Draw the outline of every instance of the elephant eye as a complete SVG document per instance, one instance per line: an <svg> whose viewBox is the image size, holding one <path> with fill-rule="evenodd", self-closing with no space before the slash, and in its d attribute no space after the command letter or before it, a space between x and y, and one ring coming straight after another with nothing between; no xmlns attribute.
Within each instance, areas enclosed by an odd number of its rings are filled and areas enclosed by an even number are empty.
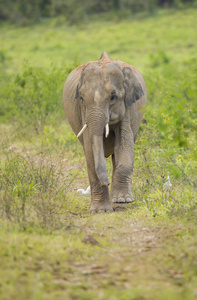
<svg viewBox="0 0 197 300"><path fill-rule="evenodd" d="M83 98L80 94L80 101L83 102Z"/></svg>
<svg viewBox="0 0 197 300"><path fill-rule="evenodd" d="M116 100L117 98L117 96L115 92L114 92L111 94L110 101Z"/></svg>

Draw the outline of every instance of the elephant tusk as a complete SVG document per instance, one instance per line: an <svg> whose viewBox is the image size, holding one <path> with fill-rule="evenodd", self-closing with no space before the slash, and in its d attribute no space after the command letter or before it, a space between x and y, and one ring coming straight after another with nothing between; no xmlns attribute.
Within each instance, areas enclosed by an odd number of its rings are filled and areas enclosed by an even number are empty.
<svg viewBox="0 0 197 300"><path fill-rule="evenodd" d="M83 133L86 129L87 128L87 124L86 123L77 135L77 138L79 138Z"/></svg>
<svg viewBox="0 0 197 300"><path fill-rule="evenodd" d="M109 124L107 123L105 127L105 137L107 138L109 134Z"/></svg>

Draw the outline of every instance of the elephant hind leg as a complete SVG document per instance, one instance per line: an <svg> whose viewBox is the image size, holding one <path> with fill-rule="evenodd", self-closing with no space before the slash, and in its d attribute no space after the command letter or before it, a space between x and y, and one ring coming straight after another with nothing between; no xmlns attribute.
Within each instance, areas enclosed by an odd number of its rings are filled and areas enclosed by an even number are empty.
<svg viewBox="0 0 197 300"><path fill-rule="evenodd" d="M112 207L113 211L121 211L126 209L127 208L127 204L125 203L112 203Z"/></svg>

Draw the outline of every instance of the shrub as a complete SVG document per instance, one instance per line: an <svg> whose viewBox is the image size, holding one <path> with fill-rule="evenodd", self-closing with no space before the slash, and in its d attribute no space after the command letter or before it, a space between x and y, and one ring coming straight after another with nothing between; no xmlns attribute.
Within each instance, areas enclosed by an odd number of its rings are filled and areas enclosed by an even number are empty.
<svg viewBox="0 0 197 300"><path fill-rule="evenodd" d="M0 166L0 206L1 218L7 219L19 223L24 230L27 225L32 225L44 227L56 227L61 225L61 210L66 201L66 190L68 186L62 177L62 164L61 162L63 153L56 154L55 158L52 158L50 149L45 148L38 154L30 157L28 151L24 148L22 154L13 149L5 147L4 152L3 160Z"/></svg>
<svg viewBox="0 0 197 300"><path fill-rule="evenodd" d="M42 130L45 124L55 118L65 118L62 107L62 91L64 82L68 74L74 67L67 67L59 69L54 67L47 71L42 68L34 68L27 63L24 66L22 74L18 73L10 84L8 82L4 92L2 104L1 102L0 114L4 116L4 120L8 118L9 120L11 119L22 128L33 128L37 133Z"/></svg>

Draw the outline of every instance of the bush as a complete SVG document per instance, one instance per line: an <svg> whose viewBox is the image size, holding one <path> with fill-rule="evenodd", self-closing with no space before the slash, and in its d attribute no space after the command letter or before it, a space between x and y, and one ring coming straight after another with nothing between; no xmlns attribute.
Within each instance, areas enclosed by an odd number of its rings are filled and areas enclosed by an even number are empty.
<svg viewBox="0 0 197 300"><path fill-rule="evenodd" d="M28 1L22 0L10 0L6 1L0 0L0 20L8 20L12 22L21 24L23 25L32 21L32 20L36 21L37 20L41 17L49 16L49 14L50 0L35 0L37 1L29 0Z"/></svg>
<svg viewBox="0 0 197 300"><path fill-rule="evenodd" d="M193 68L189 67L188 68L184 67L184 72L176 69L176 74L174 71L176 67L170 60L166 53L159 51L154 57L150 56L150 70L147 72L145 80L147 84L149 93L148 98L149 102L146 111L144 123L141 128L143 131L141 139L144 148L152 146L164 149L164 155L169 158L173 159L184 153L185 157L194 161L197 159L197 143L196 139L197 125L197 115L196 96L197 90L196 71L194 59L192 61L188 60L186 64L188 66L193 66Z"/></svg>
<svg viewBox="0 0 197 300"><path fill-rule="evenodd" d="M24 148L22 153L20 153L10 146L9 149L5 143L4 155L0 156L3 160L0 166L0 217L18 222L25 230L26 225L46 227L53 228L62 225L61 218L61 210L66 198L66 190L68 186L64 180L62 174L62 157L64 157L64 152L56 154L54 158L51 155L51 149L43 147L41 152L36 155L30 156L28 151ZM59 201L57 206L57 200Z"/></svg>
<svg viewBox="0 0 197 300"><path fill-rule="evenodd" d="M8 83L4 91L3 100L0 109L0 113L4 118L4 120L12 120L21 127L28 128L33 128L37 133L42 130L45 124L55 118L65 118L62 107L62 96L63 84L68 74L75 67L67 67L59 69L53 67L49 72L41 68L34 68L27 63L25 63L22 74L18 73L15 77L14 81Z"/></svg>

